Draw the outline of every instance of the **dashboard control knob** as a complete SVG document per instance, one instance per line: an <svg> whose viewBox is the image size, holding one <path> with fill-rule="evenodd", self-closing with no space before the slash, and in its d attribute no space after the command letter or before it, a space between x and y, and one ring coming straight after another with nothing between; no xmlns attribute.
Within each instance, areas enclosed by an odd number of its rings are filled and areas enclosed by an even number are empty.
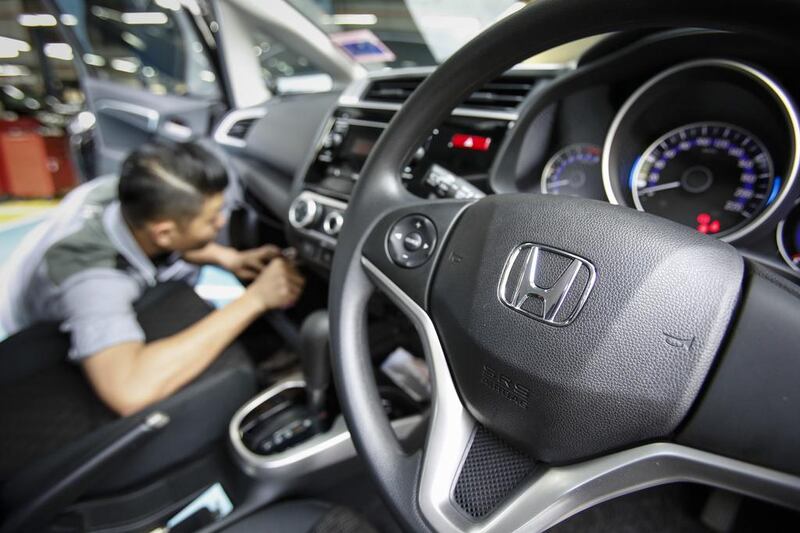
<svg viewBox="0 0 800 533"><path fill-rule="evenodd" d="M340 231L344 222L344 218L340 212L335 210L331 210L325 217L323 221L323 231L327 234L331 236L336 236Z"/></svg>
<svg viewBox="0 0 800 533"><path fill-rule="evenodd" d="M307 228L319 218L320 212L320 208L317 202L312 199L300 196L295 199L292 204L289 211L289 221L292 226L296 228Z"/></svg>
<svg viewBox="0 0 800 533"><path fill-rule="evenodd" d="M344 139L344 137L339 133L331 132L326 138L322 146L327 149L331 148L335 148L341 145Z"/></svg>

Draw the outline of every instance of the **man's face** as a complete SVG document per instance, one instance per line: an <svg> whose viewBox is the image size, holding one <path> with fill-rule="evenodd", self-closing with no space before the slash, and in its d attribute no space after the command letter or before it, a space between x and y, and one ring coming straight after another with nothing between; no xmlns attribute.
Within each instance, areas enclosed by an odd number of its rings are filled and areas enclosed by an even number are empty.
<svg viewBox="0 0 800 533"><path fill-rule="evenodd" d="M224 200L223 194L219 193L206 198L200 212L192 220L177 222L171 221L154 224L156 244L162 249L169 251L185 252L202 248L215 240L218 233L224 225L226 220L222 211Z"/></svg>

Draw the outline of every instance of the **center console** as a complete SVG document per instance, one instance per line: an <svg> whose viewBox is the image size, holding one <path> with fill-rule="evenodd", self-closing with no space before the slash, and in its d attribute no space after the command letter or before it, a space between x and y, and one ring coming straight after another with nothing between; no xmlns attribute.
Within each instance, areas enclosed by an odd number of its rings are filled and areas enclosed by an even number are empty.
<svg viewBox="0 0 800 533"><path fill-rule="evenodd" d="M352 88L343 96L318 139L314 155L300 177L301 187L289 210L290 239L304 260L323 269L330 268L338 234L345 219L348 199L359 178L364 163L400 105L386 101L370 100L374 85L383 82L365 82ZM398 173L409 191L423 198L434 197L471 198L483 195L489 171L505 135L516 119L516 111L512 109L501 110L474 106L459 108L423 142ZM389 80L402 87L404 78Z"/></svg>
<svg viewBox="0 0 800 533"><path fill-rule="evenodd" d="M307 316L299 332L299 356L302 372L284 378L249 401L236 412L229 424L229 437L234 457L242 469L253 477L267 478L278 484L295 483L307 476L331 468L346 468L348 460L355 459L356 453L331 384L328 314L326 310L318 310ZM404 440L422 423L427 385L407 393L383 380L384 385L379 388L383 407L392 424L399 439ZM395 355L394 364L387 372L402 372L401 358ZM402 382L414 382L406 378ZM428 383L423 379L417 383Z"/></svg>
<svg viewBox="0 0 800 533"><path fill-rule="evenodd" d="M267 478L276 483L284 482L288 484L300 481L306 476L334 467L346 468L348 460L356 460L356 451L342 414L337 414L321 431L311 431L312 423L308 418L294 415L293 411L305 405L306 382L299 376L284 380L255 397L237 412L230 423L229 436L234 458L245 472L254 477ZM399 440L406 441L424 420L422 414L414 414L393 419L392 425ZM256 435L259 431L263 431L269 426L270 435Z"/></svg>
<svg viewBox="0 0 800 533"><path fill-rule="evenodd" d="M289 378L268 389L240 409L230 424L230 438L237 460L251 475L291 479L356 456L334 396L327 394L327 316L311 314L301 329L303 377ZM302 260L325 273L330 267L340 231L346 219L349 198L361 175L363 166L404 100L425 77L419 73L408 78L407 74L375 76L349 86L317 138L315 150L297 179L295 196L290 206L288 236ZM516 110L534 84L529 76L507 76L472 95L426 138L397 172L407 190L421 198L477 198L487 193L489 172L504 138L517 118ZM425 362L412 354L421 352L421 347L413 344L413 325L399 321L387 302L375 301L373 307L370 339L387 345L373 350L382 363L376 366L376 377L383 405L399 437L412 434L428 404L427 372L419 371ZM406 217L395 225L408 224L404 251L391 255L397 263L412 268L418 255L423 256L434 248L435 230L426 227L425 220Z"/></svg>

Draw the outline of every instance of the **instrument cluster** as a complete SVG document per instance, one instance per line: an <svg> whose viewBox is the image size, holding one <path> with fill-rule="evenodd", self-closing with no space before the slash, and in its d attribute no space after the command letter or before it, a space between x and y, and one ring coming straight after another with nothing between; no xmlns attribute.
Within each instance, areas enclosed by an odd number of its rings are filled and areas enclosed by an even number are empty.
<svg viewBox="0 0 800 533"><path fill-rule="evenodd" d="M664 70L641 85L618 108L601 145L596 138L576 139L573 134L563 146L555 146L538 179L532 180L530 190L548 194L575 196L607 201L657 215L735 244L760 228L777 228L776 238L781 257L793 271L800 274L800 232L798 206L784 219L787 204L792 202L800 164L800 129L797 111L791 97L776 79L753 65L726 59L702 59L685 62Z"/></svg>

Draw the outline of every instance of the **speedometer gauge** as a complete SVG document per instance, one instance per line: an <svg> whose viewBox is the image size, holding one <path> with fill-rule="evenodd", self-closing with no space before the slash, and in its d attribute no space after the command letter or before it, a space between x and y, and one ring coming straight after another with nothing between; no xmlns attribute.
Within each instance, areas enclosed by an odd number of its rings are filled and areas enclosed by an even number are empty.
<svg viewBox="0 0 800 533"><path fill-rule="evenodd" d="M710 122L692 124L675 129L656 140L638 160L631 174L631 188L636 209L661 216L695 228L702 233L724 235L737 230L763 211L767 205L775 176L771 157L760 140L746 130L726 123Z"/></svg>
<svg viewBox="0 0 800 533"><path fill-rule="evenodd" d="M563 195L597 199L605 199L605 195L602 182L601 151L600 147L589 144L574 144L561 149L549 160L544 169L541 179L541 192L545 194Z"/></svg>

